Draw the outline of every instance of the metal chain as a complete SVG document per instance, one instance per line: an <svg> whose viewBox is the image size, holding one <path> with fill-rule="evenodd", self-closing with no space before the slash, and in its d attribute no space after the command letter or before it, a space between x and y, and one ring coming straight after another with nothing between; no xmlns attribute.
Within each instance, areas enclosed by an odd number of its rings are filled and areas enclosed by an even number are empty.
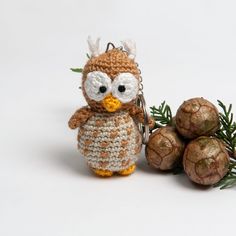
<svg viewBox="0 0 236 236"><path fill-rule="evenodd" d="M114 50L115 46L113 43L111 43L110 41L107 45L105 53L106 52L107 53L109 49L109 48L111 45Z"/></svg>
<svg viewBox="0 0 236 236"><path fill-rule="evenodd" d="M138 126L139 130L142 135L142 142L143 144L147 144L149 139L149 128L148 115L146 107L146 103L144 97L143 88L143 79L141 75L141 69L140 71L139 66L137 62L136 65L139 71L139 75L140 80L139 87L139 92L137 100L137 106L138 106L142 109L144 116L144 124L139 123Z"/></svg>
<svg viewBox="0 0 236 236"><path fill-rule="evenodd" d="M140 81L139 86L139 93L142 94L143 94L143 87L144 89L143 84L143 79L141 74L141 70L139 69L139 65L140 64L136 63L137 69L138 67Z"/></svg>

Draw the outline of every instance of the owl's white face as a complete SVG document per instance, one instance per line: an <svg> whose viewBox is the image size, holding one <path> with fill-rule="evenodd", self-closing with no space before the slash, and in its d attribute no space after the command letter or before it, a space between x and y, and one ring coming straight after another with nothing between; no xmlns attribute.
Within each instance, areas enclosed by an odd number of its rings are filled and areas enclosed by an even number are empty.
<svg viewBox="0 0 236 236"><path fill-rule="evenodd" d="M122 103L127 103L135 99L138 93L139 87L139 82L138 80L133 74L129 73L121 73L114 78L112 82L111 78L105 73L100 71L94 71L87 74L87 77L84 84L84 88L86 93L89 98L98 102L101 101L109 95L112 95L112 97L117 99Z"/></svg>
<svg viewBox="0 0 236 236"><path fill-rule="evenodd" d="M84 88L86 93L90 99L97 101L101 101L105 96L111 92L111 88L112 88L111 84L111 80L107 74L100 71L94 71L87 74L87 77L84 84Z"/></svg>

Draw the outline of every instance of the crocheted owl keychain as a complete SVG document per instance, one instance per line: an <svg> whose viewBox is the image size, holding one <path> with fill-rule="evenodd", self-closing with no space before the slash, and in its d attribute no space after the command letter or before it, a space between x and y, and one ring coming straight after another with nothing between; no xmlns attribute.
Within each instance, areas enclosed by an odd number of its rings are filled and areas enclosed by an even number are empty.
<svg viewBox="0 0 236 236"><path fill-rule="evenodd" d="M134 43L130 41L122 42L123 47L116 48L112 43L108 43L106 51L100 54L99 39L95 42L88 38L88 43L91 55L82 71L82 91L88 105L83 107L76 111L69 121L69 128L74 129L79 128L77 140L78 140L78 147L87 161L88 166L92 169L93 172L100 176L107 177L116 174L124 176L129 175L134 172L136 166L136 162L142 146L142 141L147 143L149 127L153 127L154 122L147 114L145 108L145 102L142 93L142 80L141 73L135 60L136 51L136 47ZM145 135L142 140L142 133L138 128L139 123L144 124L141 128L142 131L145 126Z"/></svg>

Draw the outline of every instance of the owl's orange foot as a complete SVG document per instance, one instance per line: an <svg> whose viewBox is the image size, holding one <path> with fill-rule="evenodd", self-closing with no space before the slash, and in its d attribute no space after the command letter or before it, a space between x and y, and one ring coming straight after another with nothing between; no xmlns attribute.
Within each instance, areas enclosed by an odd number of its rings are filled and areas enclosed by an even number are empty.
<svg viewBox="0 0 236 236"><path fill-rule="evenodd" d="M136 167L136 165L134 164L132 165L126 169L123 170L118 172L118 174L122 175L123 176L127 176L131 174L135 171Z"/></svg>
<svg viewBox="0 0 236 236"><path fill-rule="evenodd" d="M113 172L108 170L94 169L92 169L95 174L101 177L109 177L113 175Z"/></svg>

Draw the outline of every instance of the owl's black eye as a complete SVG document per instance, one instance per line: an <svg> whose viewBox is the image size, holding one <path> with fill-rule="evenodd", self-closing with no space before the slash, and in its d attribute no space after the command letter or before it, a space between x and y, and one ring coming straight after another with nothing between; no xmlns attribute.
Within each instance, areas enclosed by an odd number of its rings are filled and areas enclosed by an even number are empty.
<svg viewBox="0 0 236 236"><path fill-rule="evenodd" d="M105 93L107 90L108 89L104 86L101 86L99 89L99 90L101 93Z"/></svg>
<svg viewBox="0 0 236 236"><path fill-rule="evenodd" d="M118 91L121 92L125 92L126 89L124 85L119 85L118 87Z"/></svg>

